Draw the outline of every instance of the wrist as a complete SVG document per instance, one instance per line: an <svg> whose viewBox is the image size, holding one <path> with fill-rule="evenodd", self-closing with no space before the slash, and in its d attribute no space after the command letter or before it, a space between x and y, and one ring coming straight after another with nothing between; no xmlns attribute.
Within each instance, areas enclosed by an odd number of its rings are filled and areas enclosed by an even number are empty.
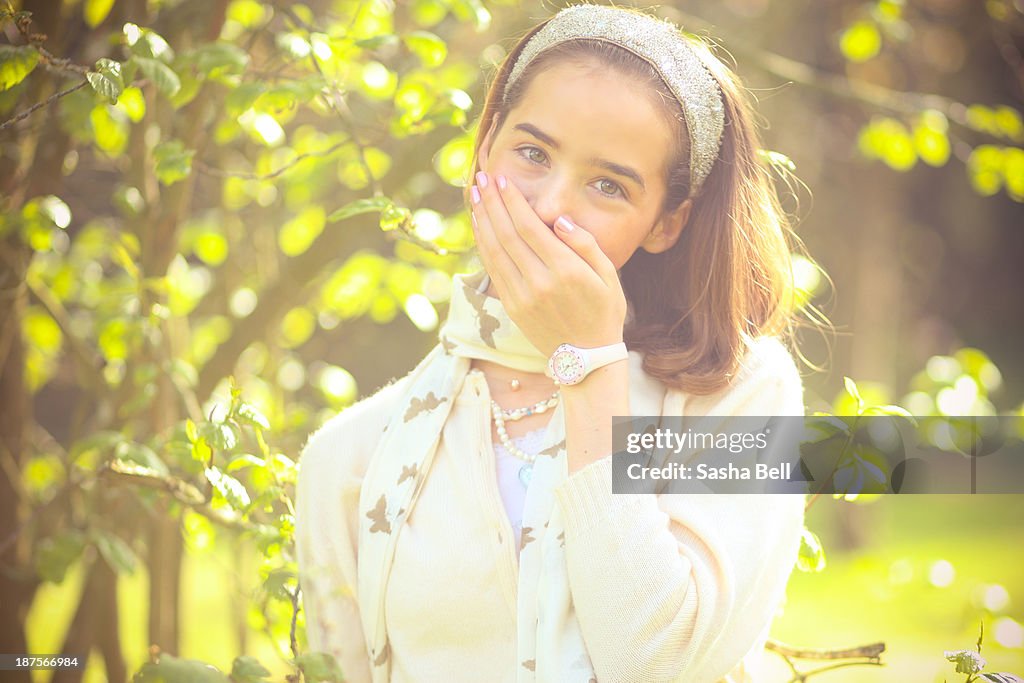
<svg viewBox="0 0 1024 683"><path fill-rule="evenodd" d="M628 359L628 352L624 343L620 341L616 343L594 347L580 347L565 343L558 346L549 358L547 370L545 374L565 386L571 386L581 383L594 371L613 363Z"/></svg>
<svg viewBox="0 0 1024 683"><path fill-rule="evenodd" d="M583 380L576 384L570 385L560 384L558 388L564 399L572 401L574 399L587 396L614 404L614 400L609 400L609 396L616 396L628 382L628 364L627 359L621 359L607 364L590 372Z"/></svg>

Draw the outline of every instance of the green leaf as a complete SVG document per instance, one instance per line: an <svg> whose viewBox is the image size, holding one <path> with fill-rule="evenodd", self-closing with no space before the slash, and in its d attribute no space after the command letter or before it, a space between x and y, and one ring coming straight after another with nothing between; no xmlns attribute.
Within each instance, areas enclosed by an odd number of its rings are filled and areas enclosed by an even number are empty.
<svg viewBox="0 0 1024 683"><path fill-rule="evenodd" d="M461 21L471 20L477 32L485 31L490 26L491 20L491 13L486 9L481 0L450 0L451 12Z"/></svg>
<svg viewBox="0 0 1024 683"><path fill-rule="evenodd" d="M246 52L237 46L226 42L216 42L206 44L197 49L192 55L199 70L208 77L215 71L221 71L225 73L236 74L241 73L248 65L249 57Z"/></svg>
<svg viewBox="0 0 1024 683"><path fill-rule="evenodd" d="M234 683L257 683L263 679L270 677L271 673L256 658L246 655L242 655L235 659L232 666L231 678Z"/></svg>
<svg viewBox="0 0 1024 683"><path fill-rule="evenodd" d="M92 129L95 143L98 148L111 158L117 158L123 153L127 145L129 130L129 120L127 114L116 107L103 103L98 103L91 111L89 115L89 123Z"/></svg>
<svg viewBox="0 0 1024 683"><path fill-rule="evenodd" d="M281 227L278 237L279 248L287 256L296 256L305 252L322 232L325 225L325 213L323 207L318 204L313 204L305 208L296 216Z"/></svg>
<svg viewBox="0 0 1024 683"><path fill-rule="evenodd" d="M995 127L1004 137L1017 142L1024 142L1024 118L1020 112L1007 106L1002 106L995 108L992 112L992 120Z"/></svg>
<svg viewBox="0 0 1024 683"><path fill-rule="evenodd" d="M973 149L968 159L967 168L972 185L976 192L984 196L991 196L997 193L1002 187L1004 178L1005 154L1003 148L993 145L979 145Z"/></svg>
<svg viewBox="0 0 1024 683"><path fill-rule="evenodd" d="M230 91L225 99L225 109L228 114L232 116L237 117L250 108L259 96L267 89L264 83L252 82L242 84Z"/></svg>
<svg viewBox="0 0 1024 683"><path fill-rule="evenodd" d="M412 215L409 209L392 205L384 210L381 214L379 225L381 230L386 232L402 228L407 228L411 225Z"/></svg>
<svg viewBox="0 0 1024 683"><path fill-rule="evenodd" d="M844 31L840 39L840 47L844 55L848 60L857 63L866 61L877 55L881 47L881 35L874 23L862 20L856 22Z"/></svg>
<svg viewBox="0 0 1024 683"><path fill-rule="evenodd" d="M118 62L105 58L100 58L95 65L95 71L87 72L87 79L92 87L97 93L106 98L113 105L124 89L124 83L122 77L122 65Z"/></svg>
<svg viewBox="0 0 1024 683"><path fill-rule="evenodd" d="M132 683L230 683L229 679L216 668L202 661L181 659L165 654L161 654L158 663L147 663L133 676Z"/></svg>
<svg viewBox="0 0 1024 683"><path fill-rule="evenodd" d="M440 0L414 0L411 4L411 16L414 22L421 26L433 26L441 22L447 15L448 9L445 3Z"/></svg>
<svg viewBox="0 0 1024 683"><path fill-rule="evenodd" d="M290 601L292 596L297 577L295 571L286 567L279 567L269 572L264 584L264 589L271 595L285 601Z"/></svg>
<svg viewBox="0 0 1024 683"><path fill-rule="evenodd" d="M101 24L107 17L114 4L114 0L85 0L83 7L84 18L87 25L91 28L95 28Z"/></svg>
<svg viewBox="0 0 1024 683"><path fill-rule="evenodd" d="M270 428L269 421L260 411L250 404L246 403L241 403L236 412L237 419L249 424L266 430Z"/></svg>
<svg viewBox="0 0 1024 683"><path fill-rule="evenodd" d="M178 72L182 85L179 91L171 100L172 106L176 109L180 109L192 101L198 94L202 86L203 80L199 75L195 74L194 70L186 68L185 70Z"/></svg>
<svg viewBox="0 0 1024 683"><path fill-rule="evenodd" d="M124 541L114 534L100 531L95 533L94 541L97 548L110 567L120 574L130 574L134 572L138 564L138 560L134 552Z"/></svg>
<svg viewBox="0 0 1024 683"><path fill-rule="evenodd" d="M131 54L148 58L154 58L167 62L174 58L174 53L167 41L159 34L147 28L143 28L133 23L126 23L123 27L123 32Z"/></svg>
<svg viewBox="0 0 1024 683"><path fill-rule="evenodd" d="M41 579L55 583L60 583L64 580L67 570L79 557L86 545L86 537L78 531L69 531L54 537L44 538L38 544L35 556L35 570Z"/></svg>
<svg viewBox="0 0 1024 683"><path fill-rule="evenodd" d="M130 86L123 91L118 102L117 107L126 113L132 122L137 123L145 116L146 109L145 98L141 91L138 87Z"/></svg>
<svg viewBox="0 0 1024 683"><path fill-rule="evenodd" d="M383 34L363 39L357 40L355 43L359 48L367 50L376 50L388 45L392 45L398 42L398 37L393 34Z"/></svg>
<svg viewBox="0 0 1024 683"><path fill-rule="evenodd" d="M802 571L807 572L820 572L826 567L826 561L823 546L815 533L805 528L802 532L797 564L798 568Z"/></svg>
<svg viewBox="0 0 1024 683"><path fill-rule="evenodd" d="M473 141L471 135L461 134L446 143L437 153L434 158L434 169L447 184L462 188L466 183L471 167L473 152Z"/></svg>
<svg viewBox="0 0 1024 683"><path fill-rule="evenodd" d="M234 509L243 511L250 506L251 500L245 487L237 479L214 467L208 467L205 471L206 478L221 497Z"/></svg>
<svg viewBox="0 0 1024 683"><path fill-rule="evenodd" d="M1020 202L1024 201L1024 150L1012 147L1006 147L1004 154L1004 165L1003 169L1006 191L1010 198L1016 202Z"/></svg>
<svg viewBox="0 0 1024 683"><path fill-rule="evenodd" d="M156 165L156 174L161 184L169 186L189 176L191 172L192 159L195 154L194 150L186 150L181 140L172 140L158 144L152 154Z"/></svg>
<svg viewBox="0 0 1024 683"><path fill-rule="evenodd" d="M927 164L934 167L941 167L949 160L951 150L949 140L946 133L947 124L944 116L937 112L932 112L930 116L925 116L914 126L913 133L914 146L918 156Z"/></svg>
<svg viewBox="0 0 1024 683"><path fill-rule="evenodd" d="M343 675L334 657L330 654L317 652L310 652L301 655L295 659L295 663L302 671L308 683L318 683L322 682L339 683L343 680Z"/></svg>
<svg viewBox="0 0 1024 683"><path fill-rule="evenodd" d="M283 339L281 343L287 348L295 348L306 342L316 330L317 322L316 318L311 311L304 307L296 307L287 312L281 322L281 332Z"/></svg>
<svg viewBox="0 0 1024 683"><path fill-rule="evenodd" d="M947 660L956 663L956 673L974 674L980 672L987 662L985 658L981 656L980 652L976 652L971 650L962 650L958 651L946 651L944 654Z"/></svg>
<svg viewBox="0 0 1024 683"><path fill-rule="evenodd" d="M448 53L447 44L435 34L427 31L416 31L404 36L403 41L407 48L416 55L424 66L430 68L440 66L444 61Z"/></svg>
<svg viewBox="0 0 1024 683"><path fill-rule="evenodd" d="M846 392L857 402L858 409L858 413L862 412L864 408L864 402L853 379L844 376L844 384Z"/></svg>
<svg viewBox="0 0 1024 683"><path fill-rule="evenodd" d="M331 213L326 220L331 223L347 219L353 216L367 213L380 212L392 206L392 201L386 197L373 197L369 198L359 199L349 203Z"/></svg>
<svg viewBox="0 0 1024 683"><path fill-rule="evenodd" d="M891 472L886 456L876 448L865 444L859 444L852 448L851 457L857 476L857 487L855 491L847 488L846 493L856 492L860 494L869 493L884 493L888 486Z"/></svg>
<svg viewBox="0 0 1024 683"><path fill-rule="evenodd" d="M1011 673L1001 672L989 672L985 673L982 673L977 680L995 683L1024 683L1024 678Z"/></svg>
<svg viewBox="0 0 1024 683"><path fill-rule="evenodd" d="M135 56L130 59L156 87L164 95L170 98L177 94L181 87L181 82L177 74L165 63L157 59L139 56Z"/></svg>
<svg viewBox="0 0 1024 683"><path fill-rule="evenodd" d="M269 6L264 6L263 2L256 0L234 0L228 7L227 14L227 18L247 29L255 28L266 22L270 15L270 11Z"/></svg>
<svg viewBox="0 0 1024 683"><path fill-rule="evenodd" d="M187 419L185 429L187 437L190 443L194 443L198 436L198 432L197 428L195 424L191 419Z"/></svg>
<svg viewBox="0 0 1024 683"><path fill-rule="evenodd" d="M35 68L39 60L39 52L31 46L22 46L18 47L3 45L0 49L0 92L10 89L25 79Z"/></svg>
<svg viewBox="0 0 1024 683"><path fill-rule="evenodd" d="M211 446L220 450L230 450L236 446L238 441L238 434L236 429L232 424L220 422L215 423L207 422L200 427L200 434Z"/></svg>
<svg viewBox="0 0 1024 683"><path fill-rule="evenodd" d="M49 354L53 354L59 352L62 346L63 334L60 327L44 309L32 305L26 311L23 321L23 328L25 336L32 346Z"/></svg>
<svg viewBox="0 0 1024 683"><path fill-rule="evenodd" d="M118 443L115 452L115 458L122 461L132 462L155 471L162 475L167 475L169 471L168 467L158 455L150 448L146 445L131 441L123 441Z"/></svg>
<svg viewBox="0 0 1024 683"><path fill-rule="evenodd" d="M862 129L858 139L858 145L866 157L880 159L891 168L898 171L907 171L915 166L917 159L917 152L910 132L902 121L888 117L875 117L869 124Z"/></svg>
<svg viewBox="0 0 1024 683"><path fill-rule="evenodd" d="M338 177L345 186L353 190L360 190L366 188L373 179L379 180L387 174L391 167L391 157L381 149L374 147L367 147L362 150L361 159L353 151L350 157L339 159Z"/></svg>
<svg viewBox="0 0 1024 683"><path fill-rule="evenodd" d="M200 436L192 442L191 455L193 460L204 463L209 463L213 455L213 451L205 438Z"/></svg>
<svg viewBox="0 0 1024 683"><path fill-rule="evenodd" d="M225 471L233 472L250 467L265 467L266 464L264 460L255 455L246 453L235 458L228 464Z"/></svg>
<svg viewBox="0 0 1024 683"><path fill-rule="evenodd" d="M913 425L917 426L917 420L909 411L902 407L897 405L883 405L879 406L871 406L866 409L864 413L877 413L887 415L903 417L909 420Z"/></svg>
<svg viewBox="0 0 1024 683"><path fill-rule="evenodd" d="M84 458L81 456L96 454L104 456L118 444L126 440L124 435L120 432L111 430L96 432L78 440L73 444L70 453L70 461L78 467L86 469L95 469L97 457Z"/></svg>

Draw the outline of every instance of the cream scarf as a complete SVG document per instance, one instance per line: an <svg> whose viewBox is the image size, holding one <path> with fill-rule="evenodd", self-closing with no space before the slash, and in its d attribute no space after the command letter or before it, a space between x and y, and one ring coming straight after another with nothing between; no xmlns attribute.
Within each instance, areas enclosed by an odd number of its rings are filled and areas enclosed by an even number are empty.
<svg viewBox="0 0 1024 683"><path fill-rule="evenodd" d="M506 314L499 300L483 294L484 274L455 278L449 316L440 333L440 342L410 374L406 390L369 463L360 494L359 510L358 597L375 683L386 683L390 678L390 646L384 608L386 591L399 533L413 509L436 452L443 427L473 359L489 360L524 372L541 372L547 362ZM565 558L564 527L560 508L555 503L555 490L567 477L563 412L560 403L554 412L543 441L544 449L535 462L524 508L517 605L518 683L541 681L578 681L585 683L595 677L572 604ZM663 393L653 405L632 407L664 414Z"/></svg>

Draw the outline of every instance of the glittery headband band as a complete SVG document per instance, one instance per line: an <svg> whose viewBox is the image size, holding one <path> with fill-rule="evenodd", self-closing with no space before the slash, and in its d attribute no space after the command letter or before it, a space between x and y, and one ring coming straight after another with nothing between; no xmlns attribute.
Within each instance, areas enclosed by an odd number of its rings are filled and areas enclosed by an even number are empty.
<svg viewBox="0 0 1024 683"><path fill-rule="evenodd" d="M560 11L528 41L518 57L507 79L504 95L507 99L511 89L530 63L542 52L558 44L577 39L601 40L625 48L655 68L681 105L689 133L691 196L695 196L710 173L718 154L724 123L724 107L717 83L696 53L695 49L673 24L647 15L608 7L592 5L576 5Z"/></svg>

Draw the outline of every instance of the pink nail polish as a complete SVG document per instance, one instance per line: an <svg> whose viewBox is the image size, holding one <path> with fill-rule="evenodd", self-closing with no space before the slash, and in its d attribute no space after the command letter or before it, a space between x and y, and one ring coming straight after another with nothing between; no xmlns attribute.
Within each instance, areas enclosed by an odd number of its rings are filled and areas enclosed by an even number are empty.
<svg viewBox="0 0 1024 683"><path fill-rule="evenodd" d="M507 185L507 181L505 177L500 174L497 178L497 184L500 190L506 189Z"/></svg>
<svg viewBox="0 0 1024 683"><path fill-rule="evenodd" d="M568 219L563 216L558 218L555 223L555 226L566 233L570 233L574 230L574 226L572 224Z"/></svg>
<svg viewBox="0 0 1024 683"><path fill-rule="evenodd" d="M481 171L476 174L476 178L478 185L482 188L486 188L488 184L488 179L487 174Z"/></svg>
<svg viewBox="0 0 1024 683"><path fill-rule="evenodd" d="M471 186L471 194L472 200L474 204L479 204L481 200L481 196L477 186Z"/></svg>

